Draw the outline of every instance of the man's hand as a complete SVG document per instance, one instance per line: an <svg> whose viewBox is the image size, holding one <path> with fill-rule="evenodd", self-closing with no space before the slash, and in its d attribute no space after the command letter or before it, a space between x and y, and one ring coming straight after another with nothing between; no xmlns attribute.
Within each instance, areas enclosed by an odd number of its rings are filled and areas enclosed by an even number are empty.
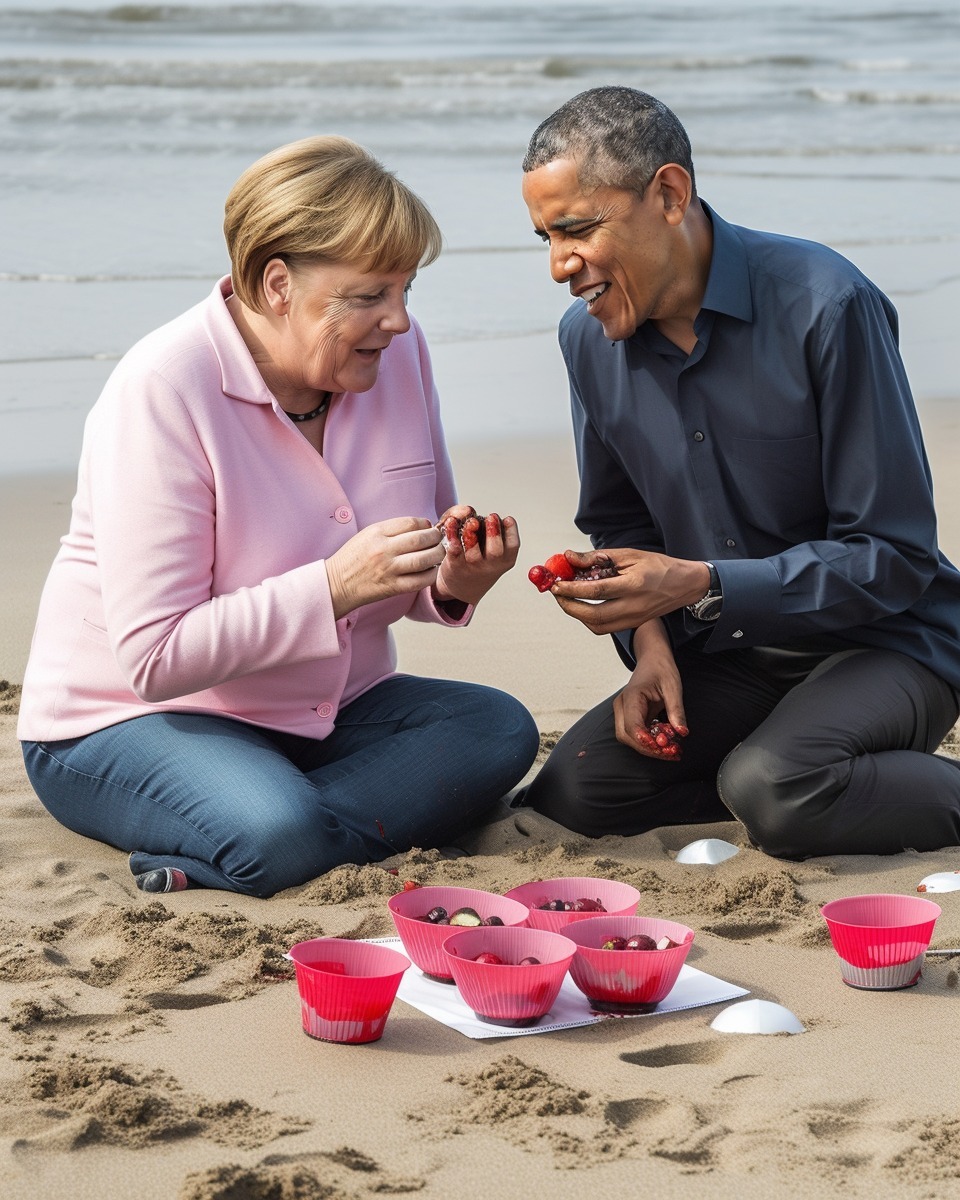
<svg viewBox="0 0 960 1200"><path fill-rule="evenodd" d="M635 628L702 598L709 589L709 570L704 562L674 558L661 554L630 549L606 549L585 553L566 551L567 556L576 567L586 569L603 560L613 561L619 573L614 577L597 581L556 581L551 590L564 612L578 620L596 634L607 634Z"/></svg>
<svg viewBox="0 0 960 1200"><path fill-rule="evenodd" d="M688 732L682 700L682 686L668 638L661 621L653 620L637 629L633 644L638 663L627 686L613 699L615 730L618 741L643 755L667 761L677 761L680 756L679 746L668 737L666 745L657 744L656 729L650 730L661 712L666 712L668 722L682 739Z"/></svg>

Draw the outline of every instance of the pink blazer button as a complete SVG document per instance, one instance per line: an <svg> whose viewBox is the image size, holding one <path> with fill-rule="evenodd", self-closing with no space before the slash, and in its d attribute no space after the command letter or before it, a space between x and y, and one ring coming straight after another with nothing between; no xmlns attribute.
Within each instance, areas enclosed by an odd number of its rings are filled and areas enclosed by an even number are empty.
<svg viewBox="0 0 960 1200"><path fill-rule="evenodd" d="M333 706L327 703L323 703L316 708L317 715L323 718L331 716L333 712Z"/></svg>
<svg viewBox="0 0 960 1200"><path fill-rule="evenodd" d="M351 509L346 506L339 506L335 512L335 519L340 523L347 523L351 521L353 515Z"/></svg>

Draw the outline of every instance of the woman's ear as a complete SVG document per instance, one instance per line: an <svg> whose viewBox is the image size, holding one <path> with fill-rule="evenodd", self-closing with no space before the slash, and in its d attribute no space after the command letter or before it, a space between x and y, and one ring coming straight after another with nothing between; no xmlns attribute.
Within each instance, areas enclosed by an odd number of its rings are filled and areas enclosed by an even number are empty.
<svg viewBox="0 0 960 1200"><path fill-rule="evenodd" d="M291 280L290 272L286 263L281 258L272 258L266 265L263 272L262 283L263 294L269 309L277 316L285 315L289 307Z"/></svg>

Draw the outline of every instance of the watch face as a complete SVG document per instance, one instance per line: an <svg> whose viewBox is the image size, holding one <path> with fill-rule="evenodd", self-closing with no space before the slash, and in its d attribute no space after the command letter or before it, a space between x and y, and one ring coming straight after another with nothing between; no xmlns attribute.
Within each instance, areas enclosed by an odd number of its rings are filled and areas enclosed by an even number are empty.
<svg viewBox="0 0 960 1200"><path fill-rule="evenodd" d="M702 621L713 621L718 619L721 614L722 608L722 597L707 597L694 606L695 616Z"/></svg>

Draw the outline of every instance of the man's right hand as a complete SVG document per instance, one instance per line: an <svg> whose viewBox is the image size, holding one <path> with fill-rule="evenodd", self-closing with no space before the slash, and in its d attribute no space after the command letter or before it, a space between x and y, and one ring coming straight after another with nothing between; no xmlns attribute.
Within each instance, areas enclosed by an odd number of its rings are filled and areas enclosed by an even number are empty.
<svg viewBox="0 0 960 1200"><path fill-rule="evenodd" d="M613 561L618 573L614 577L588 582L558 580L550 590L561 608L598 635L633 629L702 598L709 588L710 574L706 562L674 558L663 554L633 549L606 549L586 553L566 552L573 566L587 568L603 561Z"/></svg>
<svg viewBox="0 0 960 1200"><path fill-rule="evenodd" d="M649 724L665 711L667 720L682 738L688 733L682 699L682 685L666 631L659 620L652 620L637 629L634 635L633 646L637 664L626 687L614 698L613 705L617 740L643 755L667 761L676 761L678 755L658 746Z"/></svg>

